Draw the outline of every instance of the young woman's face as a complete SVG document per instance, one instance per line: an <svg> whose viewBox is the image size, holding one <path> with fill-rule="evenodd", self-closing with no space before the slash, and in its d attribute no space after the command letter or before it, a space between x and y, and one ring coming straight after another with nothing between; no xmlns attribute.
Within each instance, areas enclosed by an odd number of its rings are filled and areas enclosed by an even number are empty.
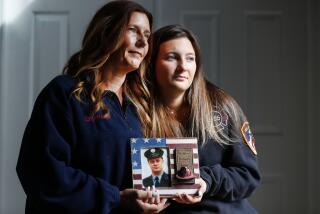
<svg viewBox="0 0 320 214"><path fill-rule="evenodd" d="M185 92L191 85L193 81L197 66L196 63L196 57L194 49L189 39L182 37L183 38L173 39L165 42L160 45L159 52L156 61L155 68L156 80L161 90L168 91L174 90L180 92Z"/></svg>
<svg viewBox="0 0 320 214"><path fill-rule="evenodd" d="M150 28L150 24L148 18L144 13L138 12L133 12L130 18L126 31L124 35L124 39L123 43L121 47L118 51L117 55L120 61L119 64L120 68L130 72L131 71L138 69L140 65L144 58L147 54L149 46L148 43L148 39L151 33Z"/></svg>

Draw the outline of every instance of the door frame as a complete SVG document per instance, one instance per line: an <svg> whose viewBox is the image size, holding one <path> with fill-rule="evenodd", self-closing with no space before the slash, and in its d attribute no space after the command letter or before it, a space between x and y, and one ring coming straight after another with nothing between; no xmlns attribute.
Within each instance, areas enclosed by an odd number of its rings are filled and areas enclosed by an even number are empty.
<svg viewBox="0 0 320 214"><path fill-rule="evenodd" d="M4 165L3 155L4 151L3 130L3 113L4 113L3 109L4 107L3 102L5 97L4 94L3 89L4 65L3 67L4 61L4 53L3 49L4 45L4 29L4 0L0 0L0 176L0 213L3 213L4 209L3 198L4 194L3 190L4 182L3 176L4 174L4 170L3 163Z"/></svg>
<svg viewBox="0 0 320 214"><path fill-rule="evenodd" d="M320 95L320 87L318 83L320 82L320 77L319 72L320 67L318 63L320 59L320 14L317 12L320 11L320 5L317 0L308 0L308 83L308 128L308 150L309 154L308 165L308 181L307 179L309 195L308 213L320 213L320 208L318 203L317 203L320 199L319 193L320 191L320 186L318 182L320 178L320 174L319 170L314 169L319 169L320 163L320 157L317 155L320 151L320 147L317 143L318 136L320 115L319 111L316 110L320 108L320 103L319 99Z"/></svg>

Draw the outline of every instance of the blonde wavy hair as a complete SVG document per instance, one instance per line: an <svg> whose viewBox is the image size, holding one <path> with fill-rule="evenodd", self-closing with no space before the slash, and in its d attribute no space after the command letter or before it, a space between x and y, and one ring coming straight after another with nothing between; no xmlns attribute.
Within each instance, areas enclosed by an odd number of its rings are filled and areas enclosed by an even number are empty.
<svg viewBox="0 0 320 214"><path fill-rule="evenodd" d="M204 144L209 139L214 139L217 143L224 144L228 144L240 140L240 130L242 123L247 120L241 109L234 99L223 90L211 83L205 80L202 68L199 46L193 34L185 28L179 25L170 25L159 29L154 33L153 38L152 54L150 64L146 76L147 85L150 92L149 103L149 112L150 122L146 122L144 130L144 134L148 137L197 137L200 144ZM161 44L167 41L178 38L186 38L190 40L194 49L196 57L195 58L197 67L193 82L185 94L184 103L187 107L189 116L187 124L183 124L174 116L164 104L161 98L157 81L155 75L155 65ZM228 132L220 130L218 122L213 119L215 109L222 111L228 115L229 121L227 128Z"/></svg>
<svg viewBox="0 0 320 214"><path fill-rule="evenodd" d="M104 113L108 113L108 108L102 100L104 92L102 88L102 68L111 56L120 48L123 43L124 34L127 28L130 17L133 12L140 12L147 15L150 25L150 29L152 29L152 23L153 19L151 13L140 5L132 1L113 1L108 3L98 10L87 27L82 43L82 49L71 56L63 70L63 73L70 75L75 79L76 83L75 87L72 93L79 101L83 102L88 98L92 108L90 114L94 114L100 110ZM127 95L135 105L137 107L139 116L144 120L148 120L147 115L140 112L146 112L147 104L144 98L149 96L143 77L150 57L150 49L147 55L141 64L138 70L129 73L124 84L124 90ZM148 42L151 43L151 37Z"/></svg>

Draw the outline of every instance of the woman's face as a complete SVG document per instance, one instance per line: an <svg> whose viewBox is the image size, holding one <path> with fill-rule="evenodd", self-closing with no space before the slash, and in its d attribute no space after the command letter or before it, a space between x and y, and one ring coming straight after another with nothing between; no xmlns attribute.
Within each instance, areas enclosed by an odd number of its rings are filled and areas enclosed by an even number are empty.
<svg viewBox="0 0 320 214"><path fill-rule="evenodd" d="M191 42L188 38L183 37L181 38L173 39L165 42L161 44L159 48L159 52L156 61L155 68L156 80L161 90L165 92L175 91L184 93L191 85L193 81L197 66L196 63L196 57L194 49Z"/></svg>
<svg viewBox="0 0 320 214"><path fill-rule="evenodd" d="M149 46L148 43L148 39L151 33L150 26L148 18L144 13L138 12L133 12L128 23L126 31L124 35L124 40L122 45L120 49L118 50L116 55L118 59L118 65L120 69L129 72L138 69L140 65L144 58L147 54Z"/></svg>

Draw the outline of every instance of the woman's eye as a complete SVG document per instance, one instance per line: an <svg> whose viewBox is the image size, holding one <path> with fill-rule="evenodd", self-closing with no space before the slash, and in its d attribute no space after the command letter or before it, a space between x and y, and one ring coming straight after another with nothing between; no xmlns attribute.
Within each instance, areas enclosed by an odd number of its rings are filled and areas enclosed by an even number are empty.
<svg viewBox="0 0 320 214"><path fill-rule="evenodd" d="M137 32L137 29L133 27L129 27L129 29L128 30L132 32Z"/></svg>
<svg viewBox="0 0 320 214"><path fill-rule="evenodd" d="M173 55L170 55L166 57L167 58L165 59L170 61L171 60L175 60L177 58Z"/></svg>
<svg viewBox="0 0 320 214"><path fill-rule="evenodd" d="M194 61L195 59L195 57L187 57L186 60L190 62Z"/></svg>
<svg viewBox="0 0 320 214"><path fill-rule="evenodd" d="M150 34L145 34L144 37L148 40L150 38Z"/></svg>

